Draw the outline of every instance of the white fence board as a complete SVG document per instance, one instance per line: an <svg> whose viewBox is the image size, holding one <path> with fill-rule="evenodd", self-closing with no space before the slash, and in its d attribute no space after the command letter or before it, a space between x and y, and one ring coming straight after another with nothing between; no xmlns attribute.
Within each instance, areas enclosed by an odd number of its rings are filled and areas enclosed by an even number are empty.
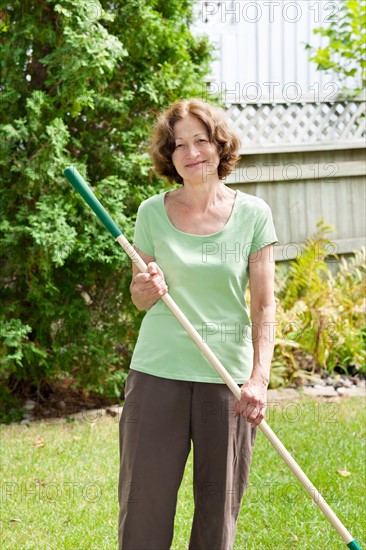
<svg viewBox="0 0 366 550"><path fill-rule="evenodd" d="M293 81L297 84L302 95L312 94L314 100L334 93L342 87L336 75L317 70L317 64L309 61L311 53L305 49L305 43L310 43L315 48L324 47L328 39L312 32L319 26L328 27L330 16L337 17L338 7L343 0L277 0L272 2L267 0L224 0L220 2L215 1L197 0L195 21L192 27L193 34L207 34L209 39L217 41L217 36L221 36L220 60L213 65L209 81L221 88L232 90L237 83L241 92L249 82L256 82L265 98L269 95L268 81L275 85L275 99L286 96L286 86ZM349 88L360 84L355 78L350 78L345 82ZM237 97L235 101L244 101L244 97ZM227 101L233 101L231 94ZM221 95L225 101L225 91Z"/></svg>

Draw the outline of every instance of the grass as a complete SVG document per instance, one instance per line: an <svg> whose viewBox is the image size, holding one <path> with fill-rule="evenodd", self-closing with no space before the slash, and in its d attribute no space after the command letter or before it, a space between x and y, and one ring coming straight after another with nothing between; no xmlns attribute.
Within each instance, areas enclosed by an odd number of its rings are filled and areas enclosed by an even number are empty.
<svg viewBox="0 0 366 550"><path fill-rule="evenodd" d="M1 505L1 549L6 550L111 550L117 548L116 538L118 507L117 492L118 470L118 417L95 417L88 415L83 421L43 423L3 426L1 432ZM269 407L267 421L360 545L366 546L364 518L365 514L365 401L359 397L338 402L313 401L308 399ZM260 431L257 437L249 486L243 501L234 550L347 549L346 545L299 484ZM173 550L187 550L193 509L192 496L192 457L190 456L179 495ZM351 474L344 478L337 470L345 470Z"/></svg>

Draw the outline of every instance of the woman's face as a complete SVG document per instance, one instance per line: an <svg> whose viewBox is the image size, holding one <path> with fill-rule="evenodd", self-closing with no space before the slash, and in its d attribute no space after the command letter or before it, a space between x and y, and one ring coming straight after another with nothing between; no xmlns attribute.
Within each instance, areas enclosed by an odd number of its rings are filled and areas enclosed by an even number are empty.
<svg viewBox="0 0 366 550"><path fill-rule="evenodd" d="M191 115L187 116L174 124L174 129L175 149L172 156L173 163L178 173L183 179L185 183L190 183L195 184L218 178L218 167L220 162L220 158L215 146L209 141L209 137L205 126L199 119Z"/></svg>

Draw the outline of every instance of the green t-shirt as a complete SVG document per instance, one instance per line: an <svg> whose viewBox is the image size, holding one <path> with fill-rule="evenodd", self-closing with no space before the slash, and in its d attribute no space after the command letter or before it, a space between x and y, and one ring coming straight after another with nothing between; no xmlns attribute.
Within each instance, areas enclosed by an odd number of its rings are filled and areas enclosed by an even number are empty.
<svg viewBox="0 0 366 550"><path fill-rule="evenodd" d="M135 227L134 244L141 252L154 257L156 262L162 270L171 296L182 310L237 383L242 384L250 377L253 365L253 347L251 339L251 322L245 295L248 279L248 258L252 253L261 254L260 249L269 244L278 242L269 206L260 198L249 195L238 190L230 217L223 229L211 235L196 235L183 232L174 227L167 214L164 203L165 191L142 202L138 210ZM160 377L184 381L223 383L220 377L162 300L158 300L146 313L142 322L130 365L132 369Z"/></svg>

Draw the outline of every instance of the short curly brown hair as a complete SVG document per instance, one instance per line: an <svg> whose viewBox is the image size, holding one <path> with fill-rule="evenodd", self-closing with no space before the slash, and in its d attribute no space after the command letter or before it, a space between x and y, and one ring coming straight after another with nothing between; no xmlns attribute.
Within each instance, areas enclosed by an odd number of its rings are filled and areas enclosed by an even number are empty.
<svg viewBox="0 0 366 550"><path fill-rule="evenodd" d="M188 115L192 115L202 122L207 129L209 140L216 148L220 158L218 169L219 179L223 179L230 174L239 158L238 152L240 145L239 139L229 127L225 119L225 112L221 109L199 99L183 99L171 104L165 111L161 113L154 127L150 143L150 151L156 173L161 176L165 177L171 182L183 183L183 179L176 170L172 161L172 155L175 149L174 124Z"/></svg>

